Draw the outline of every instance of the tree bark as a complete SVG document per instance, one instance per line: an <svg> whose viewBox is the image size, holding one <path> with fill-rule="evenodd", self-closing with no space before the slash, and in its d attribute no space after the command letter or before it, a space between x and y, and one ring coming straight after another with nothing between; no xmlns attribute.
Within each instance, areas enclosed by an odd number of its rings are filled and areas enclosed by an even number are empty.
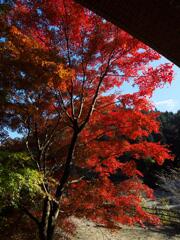
<svg viewBox="0 0 180 240"><path fill-rule="evenodd" d="M54 233L57 220L59 213L59 204L53 201L54 200L49 200L47 197L44 201L43 215L42 218L41 222L39 225L39 236L40 240L53 240L54 236Z"/></svg>
<svg viewBox="0 0 180 240"><path fill-rule="evenodd" d="M69 148L67 156L63 175L59 182L59 184L56 190L55 198L56 200L57 201L51 200L47 197L45 198L43 212L41 222L39 225L39 234L40 240L53 240L54 238L54 234L58 216L59 214L59 205L62 194L66 183L69 177L70 173L70 169L72 160L78 135L78 131L74 131Z"/></svg>

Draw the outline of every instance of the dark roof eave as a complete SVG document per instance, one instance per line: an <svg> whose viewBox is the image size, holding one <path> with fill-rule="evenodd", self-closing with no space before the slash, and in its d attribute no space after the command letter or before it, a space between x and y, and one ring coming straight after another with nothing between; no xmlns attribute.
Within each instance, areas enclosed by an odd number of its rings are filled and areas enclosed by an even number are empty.
<svg viewBox="0 0 180 240"><path fill-rule="evenodd" d="M135 37L151 47L180 67L180 2L178 5L177 1L171 0L165 0L161 1L155 0L125 0L127 1L121 0L75 0L79 3L93 11L128 32Z"/></svg>

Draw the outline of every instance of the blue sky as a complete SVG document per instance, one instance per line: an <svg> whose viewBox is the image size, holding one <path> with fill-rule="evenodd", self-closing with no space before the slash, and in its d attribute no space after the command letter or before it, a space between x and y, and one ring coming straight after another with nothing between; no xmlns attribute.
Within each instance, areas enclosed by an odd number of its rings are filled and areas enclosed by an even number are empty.
<svg viewBox="0 0 180 240"><path fill-rule="evenodd" d="M152 100L158 110L163 112L165 111L178 112L176 111L180 110L180 68L175 65L174 66L173 68L174 72L174 80L173 80L171 85L168 84L163 88L156 89L152 98ZM136 90L128 85L130 84L124 84L123 87L122 92L132 92ZM163 63L170 62L170 61L163 57L158 61L157 61L151 65L155 66ZM22 137L16 132L9 132L9 135L14 138L15 137Z"/></svg>
<svg viewBox="0 0 180 240"><path fill-rule="evenodd" d="M152 98L153 102L154 102L157 109L161 111L167 111L178 112L176 111L180 110L180 68L175 65L173 66L174 74L174 79L171 84L172 85L167 84L164 88L156 90ZM166 58L162 57L159 63L162 63L169 62Z"/></svg>
<svg viewBox="0 0 180 240"><path fill-rule="evenodd" d="M175 65L173 66L174 74L174 78L171 84L167 84L162 88L160 88L156 89L151 99L157 109L158 110L163 112L168 111L170 111L176 113L179 109L180 111L180 68ZM136 91L137 89L130 87L128 83L126 85L126 82L123 86L122 92L126 93L130 93ZM170 61L163 57L161 57L161 59L153 63L152 66L157 66L157 65L169 62L170 64Z"/></svg>

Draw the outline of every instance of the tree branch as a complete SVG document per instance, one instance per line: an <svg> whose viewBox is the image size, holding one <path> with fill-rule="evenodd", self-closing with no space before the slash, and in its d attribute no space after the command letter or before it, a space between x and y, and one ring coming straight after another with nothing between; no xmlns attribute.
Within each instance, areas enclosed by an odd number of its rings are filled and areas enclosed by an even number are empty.
<svg viewBox="0 0 180 240"><path fill-rule="evenodd" d="M21 210L28 216L29 216L29 218L33 220L39 227L40 224L40 220L33 215L28 209L24 207L20 207Z"/></svg>
<svg viewBox="0 0 180 240"><path fill-rule="evenodd" d="M94 109L99 92L100 88L100 87L105 77L106 76L109 69L110 63L113 56L113 54L114 50L113 49L108 60L106 68L104 72L100 77L99 82L97 86L96 91L93 98L90 108L86 117L84 121L80 126L80 130L82 130L85 126L89 120L90 117Z"/></svg>

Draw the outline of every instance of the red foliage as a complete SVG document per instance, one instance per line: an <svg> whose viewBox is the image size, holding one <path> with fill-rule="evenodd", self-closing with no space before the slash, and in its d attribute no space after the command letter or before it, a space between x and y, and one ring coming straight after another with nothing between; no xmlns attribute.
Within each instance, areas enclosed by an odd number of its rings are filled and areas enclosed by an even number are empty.
<svg viewBox="0 0 180 240"><path fill-rule="evenodd" d="M173 159L167 149L159 143L148 142L147 138L150 134L159 132L158 113L153 112L153 107L149 100L154 90L172 81L172 65L167 64L154 68L149 63L160 58L157 53L122 30L104 20L70 0L34 1L19 0L9 15L9 24L12 26L9 39L15 48L10 51L18 55L12 54L14 72L8 79L13 76L14 88L23 90L24 103L18 99L20 92L12 92L13 100L8 108L13 109L15 116L21 116L18 120L14 117L17 122L11 123L12 127L22 129L29 129L32 139L38 138L37 143L43 148L45 139L53 132L53 137L46 153L48 166L52 168L58 164L64 166L69 161L83 172L84 178L78 181L80 173L71 173L68 180L63 187L63 195L57 198L60 203L60 215L86 217L94 221L105 224L111 228L116 221L130 224L148 222L157 224L159 221L157 217L145 212L142 207L142 198L153 198L153 192L138 178L143 176L136 166L136 162L151 158L159 164L163 164L165 159ZM114 90L121 90L122 85L126 82L137 87L138 91L131 94L123 94ZM58 171L48 176L49 172L44 169L45 177L56 178L60 183L64 175L64 170L61 166ZM109 177L119 171L127 177L116 184ZM73 149L71 158L67 158L74 134L76 135L76 148ZM123 161L124 153L130 153L130 158L127 162ZM23 77L18 76L14 77L15 73L19 73L19 69L25 73ZM54 197L55 193L54 185L49 193ZM31 147L35 148L35 142L31 143Z"/></svg>

